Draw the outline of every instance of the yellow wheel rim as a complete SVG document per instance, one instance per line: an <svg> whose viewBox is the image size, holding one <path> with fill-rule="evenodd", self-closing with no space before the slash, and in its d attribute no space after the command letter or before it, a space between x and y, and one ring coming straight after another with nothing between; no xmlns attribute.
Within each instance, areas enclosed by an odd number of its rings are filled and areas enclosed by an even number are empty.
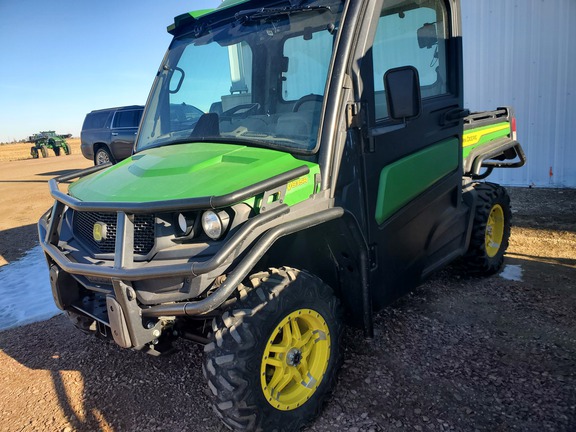
<svg viewBox="0 0 576 432"><path fill-rule="evenodd" d="M310 309L299 309L286 316L275 328L265 347L261 364L261 384L264 395L270 404L278 410L286 411L296 409L302 405L314 394L321 382L326 372L330 356L330 335L327 323L319 313Z"/></svg>
<svg viewBox="0 0 576 432"><path fill-rule="evenodd" d="M485 238L485 242L487 255L491 258L497 254L501 246L504 234L504 212L502 208L498 203L491 208L486 227Z"/></svg>

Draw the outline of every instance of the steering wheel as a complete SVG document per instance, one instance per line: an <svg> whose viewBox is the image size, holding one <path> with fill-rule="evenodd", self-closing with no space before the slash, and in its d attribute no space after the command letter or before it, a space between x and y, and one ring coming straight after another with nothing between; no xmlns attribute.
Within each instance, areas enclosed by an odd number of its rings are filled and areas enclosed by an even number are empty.
<svg viewBox="0 0 576 432"><path fill-rule="evenodd" d="M294 104L292 111L294 112L298 112L300 108L303 104L310 103L319 103L321 104L323 100L323 96L321 95L314 94L310 94L302 97Z"/></svg>
<svg viewBox="0 0 576 432"><path fill-rule="evenodd" d="M248 103L246 104L241 104L236 106L221 113L220 116L221 118L232 117L246 117L250 115L255 114L259 111L260 107L260 103Z"/></svg>

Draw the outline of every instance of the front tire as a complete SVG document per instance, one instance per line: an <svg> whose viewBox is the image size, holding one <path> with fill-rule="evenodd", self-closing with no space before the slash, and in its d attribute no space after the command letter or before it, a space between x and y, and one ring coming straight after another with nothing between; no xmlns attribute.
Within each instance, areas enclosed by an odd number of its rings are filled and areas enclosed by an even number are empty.
<svg viewBox="0 0 576 432"><path fill-rule="evenodd" d="M485 276L495 274L502 266L505 252L508 246L511 228L511 217L510 198L505 188L497 184L489 183L477 183L475 187L478 200L473 225L469 249L463 258L463 262L468 272L474 275Z"/></svg>
<svg viewBox="0 0 576 432"><path fill-rule="evenodd" d="M205 348L204 373L214 397L214 409L226 424L235 430L254 431L291 431L298 430L319 413L325 398L332 388L340 362L340 345L343 328L341 306L331 289L316 277L304 271L288 268L281 268L254 275L250 279L253 288L245 297L238 300L231 309L213 321L213 333L209 336L210 342Z"/></svg>
<svg viewBox="0 0 576 432"><path fill-rule="evenodd" d="M46 148L45 146L41 146L40 148L40 152L41 152L43 158L47 158L48 157L48 153Z"/></svg>

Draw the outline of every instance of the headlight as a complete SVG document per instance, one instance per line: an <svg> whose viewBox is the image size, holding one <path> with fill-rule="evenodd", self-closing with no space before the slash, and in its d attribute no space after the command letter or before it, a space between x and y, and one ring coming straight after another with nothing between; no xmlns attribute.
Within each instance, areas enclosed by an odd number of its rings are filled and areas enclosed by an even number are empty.
<svg viewBox="0 0 576 432"><path fill-rule="evenodd" d="M215 212L210 210L203 213L202 218L202 226L204 231L211 239L216 240L221 237L227 228L229 223L229 215L224 211Z"/></svg>

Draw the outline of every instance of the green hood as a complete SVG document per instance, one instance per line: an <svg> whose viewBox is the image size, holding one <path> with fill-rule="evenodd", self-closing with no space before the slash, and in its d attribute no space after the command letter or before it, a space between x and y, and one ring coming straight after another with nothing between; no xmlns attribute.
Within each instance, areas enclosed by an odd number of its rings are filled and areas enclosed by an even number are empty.
<svg viewBox="0 0 576 432"><path fill-rule="evenodd" d="M306 164L310 169L310 173L295 182L290 182L286 199L289 205L308 197L313 193L314 175L320 171L316 164L295 159L292 155L277 151L236 145L208 143L192 143L155 148L141 152L118 164L81 179L69 186L69 194L82 201L103 202L148 202L225 195Z"/></svg>

